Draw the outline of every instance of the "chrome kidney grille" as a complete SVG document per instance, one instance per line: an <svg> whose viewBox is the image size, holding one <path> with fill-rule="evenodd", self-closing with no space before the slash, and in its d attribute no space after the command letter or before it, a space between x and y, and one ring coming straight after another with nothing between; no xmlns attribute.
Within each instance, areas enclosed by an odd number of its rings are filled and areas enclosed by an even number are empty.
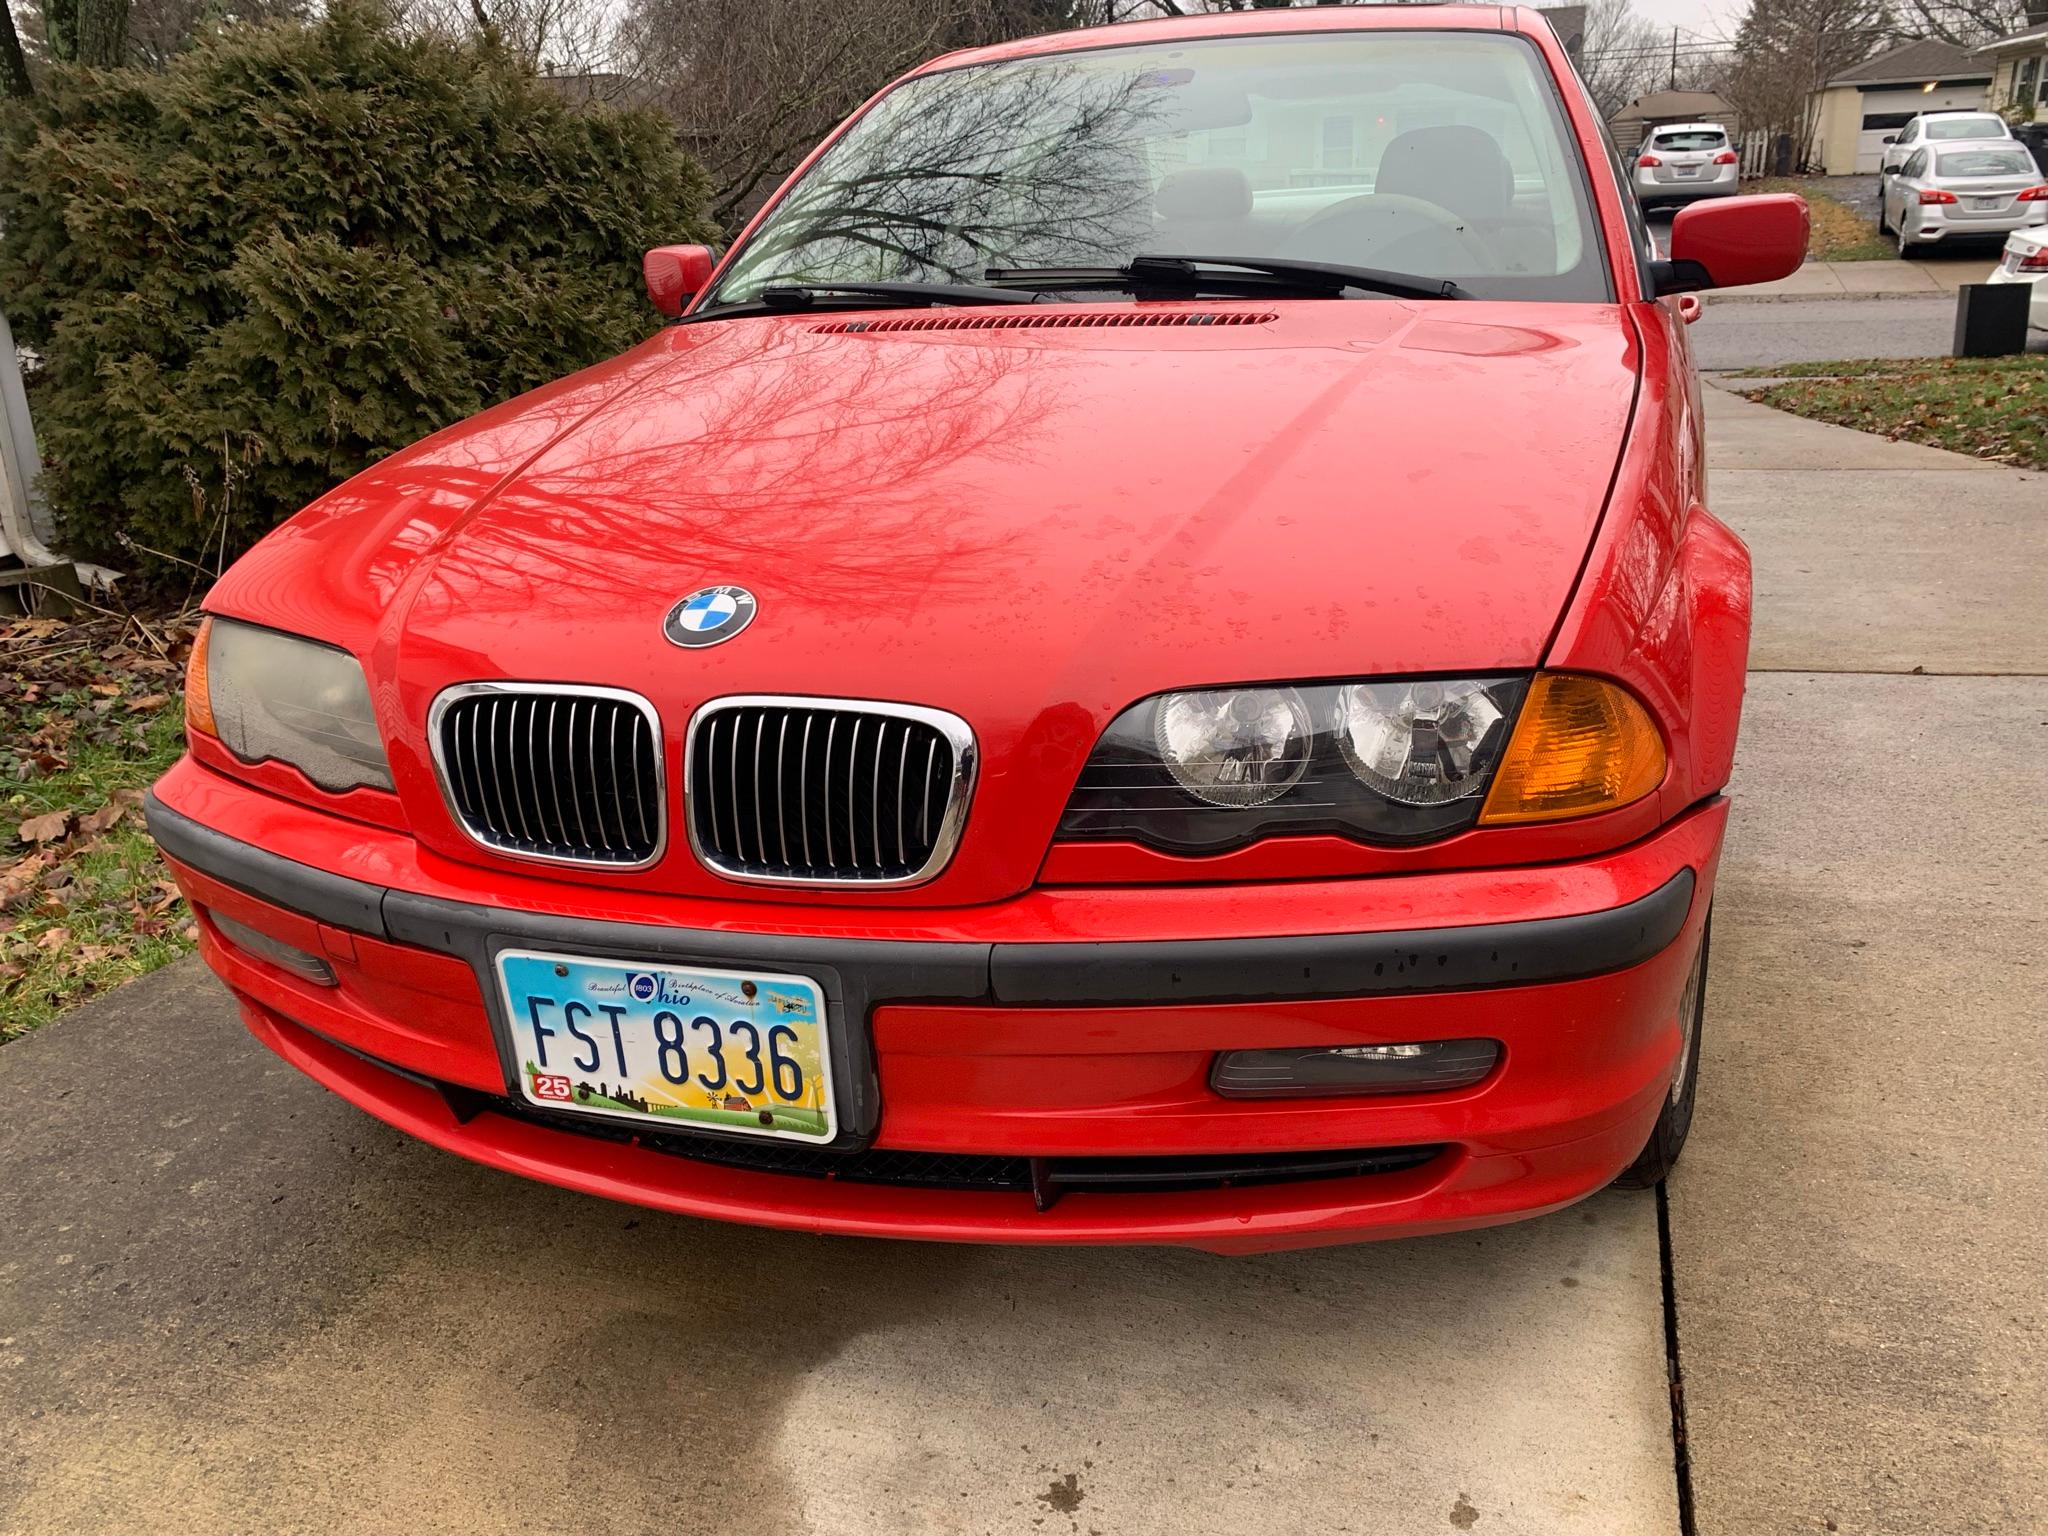
<svg viewBox="0 0 2048 1536"><path fill-rule="evenodd" d="M934 877L950 859L965 820L975 765L974 740L964 720L941 711L861 701L750 696L717 700L701 709L691 723L686 749L685 797L691 845L705 865L733 879L785 885L909 885Z"/></svg>
<svg viewBox="0 0 2048 1536"><path fill-rule="evenodd" d="M621 868L641 868L657 860L665 843L665 802L658 716L646 699L622 690L567 685L469 684L448 689L437 699L429 718L429 737L445 798L469 837L488 848L519 857L568 864Z"/></svg>

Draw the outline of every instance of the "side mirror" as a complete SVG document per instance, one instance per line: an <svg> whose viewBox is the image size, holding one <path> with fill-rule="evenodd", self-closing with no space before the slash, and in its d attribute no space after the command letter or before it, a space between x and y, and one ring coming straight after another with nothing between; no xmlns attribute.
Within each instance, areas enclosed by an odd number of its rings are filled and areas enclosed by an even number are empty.
<svg viewBox="0 0 2048 1536"><path fill-rule="evenodd" d="M715 255L711 248L703 245L677 245L652 248L643 256L643 276L650 301L659 312L671 318L679 316L690 299L707 285L715 265Z"/></svg>
<svg viewBox="0 0 2048 1536"><path fill-rule="evenodd" d="M1684 207L1672 222L1669 260L1653 263L1654 290L1660 295L1753 285L1782 278L1797 270L1806 257L1810 216L1804 199L1791 193L1733 197Z"/></svg>
<svg viewBox="0 0 2048 1536"><path fill-rule="evenodd" d="M1881 143L1885 145L1892 145L1898 142L1897 135L1887 135L1882 138Z"/></svg>

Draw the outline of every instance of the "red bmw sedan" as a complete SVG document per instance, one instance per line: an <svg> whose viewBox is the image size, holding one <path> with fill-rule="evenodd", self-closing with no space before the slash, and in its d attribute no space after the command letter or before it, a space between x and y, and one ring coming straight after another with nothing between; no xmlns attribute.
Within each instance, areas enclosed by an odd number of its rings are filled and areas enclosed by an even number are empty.
<svg viewBox="0 0 2048 1536"><path fill-rule="evenodd" d="M1660 260L1573 65L1535 11L1413 5L1211 15L1053 36L941 58L882 91L803 164L732 248L651 251L646 284L671 324L630 353L444 430L336 488L269 536L215 586L188 682L189 753L154 787L149 824L198 915L203 951L265 1046L370 1113L456 1154L568 1187L681 1213L824 1232L981 1241L1184 1244L1237 1252L1475 1227L1556 1209L1617 1180L1654 1184L1678 1156L1693 1110L1711 908L1750 627L1747 552L1706 509L1698 393L1686 338L1699 289L1782 276L1804 252L1806 209L1795 197L1733 198L1681 212Z"/></svg>

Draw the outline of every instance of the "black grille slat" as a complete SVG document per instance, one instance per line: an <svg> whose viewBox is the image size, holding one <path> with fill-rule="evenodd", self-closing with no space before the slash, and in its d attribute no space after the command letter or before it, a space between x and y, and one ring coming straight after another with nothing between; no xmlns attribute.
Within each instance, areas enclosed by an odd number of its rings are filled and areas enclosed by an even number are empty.
<svg viewBox="0 0 2048 1536"><path fill-rule="evenodd" d="M528 856L567 862L638 866L651 861L660 849L664 820L658 730L645 703L631 697L522 686L458 693L439 708L435 744L452 810L471 835L487 846Z"/></svg>
<svg viewBox="0 0 2048 1536"><path fill-rule="evenodd" d="M831 701L749 699L717 704L699 720L691 738L689 816L699 856L722 873L768 881L890 883L924 877L943 857L959 817L948 815L955 789L958 732L949 732L922 711L840 707Z"/></svg>

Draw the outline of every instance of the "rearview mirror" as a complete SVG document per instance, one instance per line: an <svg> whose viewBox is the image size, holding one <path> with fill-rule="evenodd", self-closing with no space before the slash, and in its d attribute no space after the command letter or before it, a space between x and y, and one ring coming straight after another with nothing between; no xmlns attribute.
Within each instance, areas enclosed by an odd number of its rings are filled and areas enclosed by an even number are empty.
<svg viewBox="0 0 2048 1536"><path fill-rule="evenodd" d="M1793 193L1734 197L1685 207L1674 218L1670 236L1670 260L1653 263L1655 292L1661 295L1759 284L1787 276L1799 268L1807 252L1809 217L1806 201Z"/></svg>
<svg viewBox="0 0 2048 1536"><path fill-rule="evenodd" d="M676 245L652 248L643 256L643 276L650 301L659 312L671 318L679 316L690 299L706 286L716 263L712 248L701 245Z"/></svg>

